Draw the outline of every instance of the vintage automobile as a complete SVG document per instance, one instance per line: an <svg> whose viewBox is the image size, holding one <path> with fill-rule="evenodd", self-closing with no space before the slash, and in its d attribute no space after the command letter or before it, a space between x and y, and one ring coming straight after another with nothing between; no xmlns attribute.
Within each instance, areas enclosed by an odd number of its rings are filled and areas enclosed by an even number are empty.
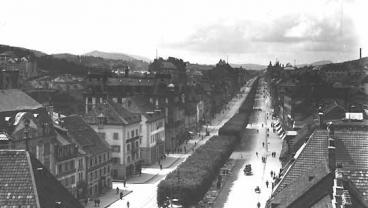
<svg viewBox="0 0 368 208"><path fill-rule="evenodd" d="M244 169L245 170L243 170L246 175L253 175L252 171L251 164L247 164Z"/></svg>
<svg viewBox="0 0 368 208"><path fill-rule="evenodd" d="M257 193L261 193L261 191L258 185L255 189L256 194Z"/></svg>

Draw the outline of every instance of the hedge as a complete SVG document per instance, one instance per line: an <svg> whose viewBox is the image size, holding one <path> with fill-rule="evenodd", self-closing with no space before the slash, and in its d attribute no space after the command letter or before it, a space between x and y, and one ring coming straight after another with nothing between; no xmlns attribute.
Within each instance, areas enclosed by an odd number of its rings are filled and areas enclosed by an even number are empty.
<svg viewBox="0 0 368 208"><path fill-rule="evenodd" d="M237 114L236 114L230 119L220 128L218 133L219 135L230 136L234 136L238 138L240 137L240 133L246 126L248 122L249 117L249 113L239 113Z"/></svg>
<svg viewBox="0 0 368 208"><path fill-rule="evenodd" d="M166 179L159 183L157 191L157 202L160 207L167 197L177 198L182 202L184 207L197 204L203 197L210 187L213 181L216 177L219 170L225 163L232 152L239 138L228 136L213 136L205 144L200 147L184 162L174 171L167 175Z"/></svg>

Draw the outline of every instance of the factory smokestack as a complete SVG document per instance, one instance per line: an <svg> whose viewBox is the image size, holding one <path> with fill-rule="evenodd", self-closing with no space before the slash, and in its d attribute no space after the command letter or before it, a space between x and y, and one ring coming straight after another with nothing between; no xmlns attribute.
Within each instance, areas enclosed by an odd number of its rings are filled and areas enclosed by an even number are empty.
<svg viewBox="0 0 368 208"><path fill-rule="evenodd" d="M362 57L362 48L360 48L360 60Z"/></svg>

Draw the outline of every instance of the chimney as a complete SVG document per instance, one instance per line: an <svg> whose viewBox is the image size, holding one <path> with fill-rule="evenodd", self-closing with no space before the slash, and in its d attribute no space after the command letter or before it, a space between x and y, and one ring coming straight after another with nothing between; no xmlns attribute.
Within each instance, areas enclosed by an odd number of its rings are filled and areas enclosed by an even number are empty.
<svg viewBox="0 0 368 208"><path fill-rule="evenodd" d="M46 110L48 113L51 119L53 116L53 106L52 105L48 105L46 108Z"/></svg>
<svg viewBox="0 0 368 208"><path fill-rule="evenodd" d="M362 57L362 48L360 48L360 60Z"/></svg>
<svg viewBox="0 0 368 208"><path fill-rule="evenodd" d="M318 115L320 128L323 128L324 124L323 119L323 115L324 115L321 105L318 110Z"/></svg>
<svg viewBox="0 0 368 208"><path fill-rule="evenodd" d="M336 151L334 135L334 127L332 123L329 123L327 128L328 132L328 164L330 171L335 171L336 169L336 156L335 151Z"/></svg>

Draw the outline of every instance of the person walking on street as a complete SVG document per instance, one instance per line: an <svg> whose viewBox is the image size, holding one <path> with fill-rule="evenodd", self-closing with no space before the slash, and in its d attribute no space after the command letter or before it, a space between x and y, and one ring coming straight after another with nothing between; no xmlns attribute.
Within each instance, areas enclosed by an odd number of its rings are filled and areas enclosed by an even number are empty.
<svg viewBox="0 0 368 208"><path fill-rule="evenodd" d="M116 194L119 194L119 187L117 187L116 190Z"/></svg>
<svg viewBox="0 0 368 208"><path fill-rule="evenodd" d="M123 192L120 192L120 200L122 200L124 195L123 196Z"/></svg>
<svg viewBox="0 0 368 208"><path fill-rule="evenodd" d="M263 141L262 144L263 148L265 144Z"/></svg>
<svg viewBox="0 0 368 208"><path fill-rule="evenodd" d="M267 179L266 182L266 187L268 188L269 183Z"/></svg>
<svg viewBox="0 0 368 208"><path fill-rule="evenodd" d="M259 201L257 204L257 207L260 208L261 205Z"/></svg>
<svg viewBox="0 0 368 208"><path fill-rule="evenodd" d="M123 182L124 187L126 187L126 179L124 177Z"/></svg>
<svg viewBox="0 0 368 208"><path fill-rule="evenodd" d="M256 152L256 155L258 159L258 152Z"/></svg>
<svg viewBox="0 0 368 208"><path fill-rule="evenodd" d="M162 164L160 164L160 170L162 170Z"/></svg>
<svg viewBox="0 0 368 208"><path fill-rule="evenodd" d="M270 175L271 173L271 177L273 177L273 171L271 169Z"/></svg>
<svg viewBox="0 0 368 208"><path fill-rule="evenodd" d="M131 207L130 206L130 204L128 200L127 202L127 208Z"/></svg>

